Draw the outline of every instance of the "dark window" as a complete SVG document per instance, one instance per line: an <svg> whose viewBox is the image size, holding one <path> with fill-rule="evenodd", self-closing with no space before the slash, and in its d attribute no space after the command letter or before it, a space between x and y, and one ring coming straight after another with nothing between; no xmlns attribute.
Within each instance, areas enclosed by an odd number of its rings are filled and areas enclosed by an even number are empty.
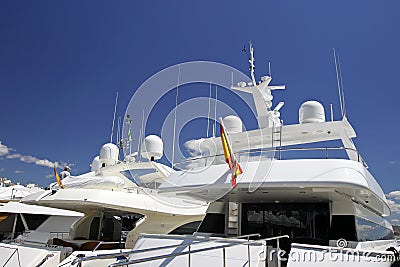
<svg viewBox="0 0 400 267"><path fill-rule="evenodd" d="M181 226L170 232L170 234L192 234L197 231L198 228L201 222L202 221L195 221L197 222L193 222L185 224Z"/></svg>
<svg viewBox="0 0 400 267"><path fill-rule="evenodd" d="M208 233L217 234L224 234L225 224L225 214L218 214L208 213L203 220L199 228L198 232Z"/></svg>
<svg viewBox="0 0 400 267"><path fill-rule="evenodd" d="M291 204L287 203L273 204L242 204L242 220L241 235L259 233L262 238L271 237L281 235L289 235L292 242L299 242L323 244L328 244L328 238L329 212L329 207L328 203L301 203Z"/></svg>
<svg viewBox="0 0 400 267"><path fill-rule="evenodd" d="M343 238L349 241L362 241L383 240L394 239L393 231L383 226L362 218L351 215L332 215L332 221L330 233L330 240L337 240Z"/></svg>
<svg viewBox="0 0 400 267"><path fill-rule="evenodd" d="M100 218L98 217L94 217L92 220L90 228L89 239L92 240L96 240L98 239L100 222Z"/></svg>
<svg viewBox="0 0 400 267"><path fill-rule="evenodd" d="M50 217L49 215L33 214L24 214L24 217L28 226L29 229L31 230L35 230L46 220Z"/></svg>
<svg viewBox="0 0 400 267"><path fill-rule="evenodd" d="M332 218L330 232L329 234L330 240L337 240L342 238L348 241L357 241L357 238L354 217L353 215L333 215Z"/></svg>

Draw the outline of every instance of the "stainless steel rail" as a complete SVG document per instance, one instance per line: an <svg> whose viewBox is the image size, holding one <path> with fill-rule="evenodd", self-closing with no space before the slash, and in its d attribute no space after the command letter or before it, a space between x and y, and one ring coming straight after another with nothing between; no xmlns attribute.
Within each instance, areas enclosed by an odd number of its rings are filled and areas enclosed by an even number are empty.
<svg viewBox="0 0 400 267"><path fill-rule="evenodd" d="M255 244L265 244L266 241L270 241L275 240L279 241L279 239L284 238L289 238L288 234L287 235L280 236L258 240L247 241L240 243L222 245L205 248L198 249L192 250L191 248L191 244L185 244L188 246L188 250L186 251L176 253L166 254L155 256L144 258L134 260L115 263L108 266L111 267L122 266L126 266L129 264L134 264L147 262L162 259L186 255L189 255L189 259L188 264L189 267L191 266L190 257L192 254L211 250L222 249L222 256L223 266L226 266L226 256L225 249L231 247L242 245L247 245L248 249L248 266L250 266L250 254L249 249L250 245ZM280 250L279 246L279 242L277 242L277 249Z"/></svg>
<svg viewBox="0 0 400 267"><path fill-rule="evenodd" d="M126 243L127 242L113 241L106 242L104 241L100 241L92 250L93 252L97 250L101 245L105 245L110 244L108 245L115 244L119 244L121 245Z"/></svg>
<svg viewBox="0 0 400 267"><path fill-rule="evenodd" d="M167 249L187 246L191 243L183 243L183 244L163 246L144 249L138 250L132 250L124 252L114 253L109 253L100 255L84 257L79 257L73 260L73 264L80 263L84 261L87 261L101 259L105 259L114 258L122 256L126 256L130 254L134 254L146 252L149 252L161 249ZM240 239L247 238L248 241L250 237L260 237L260 234L256 233L257 234L251 234L245 235L229 238L213 238L212 240L208 239L207 239L203 236L191 238L191 241L198 241L192 244L203 244L216 241L220 241L234 239ZM168 237L167 235L164 236Z"/></svg>

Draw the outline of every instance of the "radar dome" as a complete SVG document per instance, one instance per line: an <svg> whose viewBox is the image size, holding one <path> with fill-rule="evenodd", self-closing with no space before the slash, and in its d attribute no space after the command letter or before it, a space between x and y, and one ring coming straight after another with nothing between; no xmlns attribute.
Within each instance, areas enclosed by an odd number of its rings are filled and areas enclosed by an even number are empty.
<svg viewBox="0 0 400 267"><path fill-rule="evenodd" d="M316 101L307 101L302 104L299 110L299 120L300 124L309 123L316 123L325 122L325 115L324 108L322 104Z"/></svg>
<svg viewBox="0 0 400 267"><path fill-rule="evenodd" d="M155 135L148 135L143 141L141 149L141 155L142 157L153 161L154 160L160 159L163 155L163 142L160 137L159 137Z"/></svg>
<svg viewBox="0 0 400 267"><path fill-rule="evenodd" d="M101 166L99 156L96 156L93 160L91 165L90 165L91 167L91 171L95 171L95 172L100 170Z"/></svg>
<svg viewBox="0 0 400 267"><path fill-rule="evenodd" d="M119 154L119 149L116 145L111 143L108 143L103 145L100 151L99 162L101 166L102 167L114 165L118 162Z"/></svg>
<svg viewBox="0 0 400 267"><path fill-rule="evenodd" d="M242 132L242 122L240 118L236 116L230 115L223 119L223 123L227 132L230 133L235 133Z"/></svg>

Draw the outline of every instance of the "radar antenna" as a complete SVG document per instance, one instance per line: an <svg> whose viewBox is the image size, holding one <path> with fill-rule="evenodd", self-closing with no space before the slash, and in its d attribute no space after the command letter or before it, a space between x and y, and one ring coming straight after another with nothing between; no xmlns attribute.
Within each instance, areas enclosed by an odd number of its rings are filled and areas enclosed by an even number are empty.
<svg viewBox="0 0 400 267"><path fill-rule="evenodd" d="M259 128L273 127L274 126L280 125L279 113L279 109L284 105L279 103L276 109L272 110L272 90L285 89L285 85L277 86L271 86L268 84L272 81L271 74L271 69L269 63L269 75L261 77L261 81L257 84L254 73L255 67L254 48L251 41L250 43L250 55L245 48L242 51L248 55L248 61L250 64L250 71L252 83L247 84L244 82L239 82L236 86L232 86L231 89L232 89L252 94L255 104L257 113L257 117Z"/></svg>

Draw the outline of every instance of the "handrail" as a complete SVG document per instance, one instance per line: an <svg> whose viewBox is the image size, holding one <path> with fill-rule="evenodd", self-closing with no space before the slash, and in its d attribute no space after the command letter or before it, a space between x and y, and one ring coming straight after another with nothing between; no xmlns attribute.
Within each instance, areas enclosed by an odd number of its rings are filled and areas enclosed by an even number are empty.
<svg viewBox="0 0 400 267"><path fill-rule="evenodd" d="M144 258L116 263L111 264L107 267L125 266L124 265L141 263L146 262L162 259L174 257L196 253L213 250L220 249L224 249L230 247L241 245L250 245L256 243L264 243L265 241L278 240L282 238L289 238L289 236L287 235L284 235L280 236L268 238L267 238L259 240L253 240L245 242L238 244L229 244L211 247L206 248L202 248L194 250L188 249L190 250L176 253L166 254L155 256ZM223 260L224 260L225 263L225 257ZM187 245L190 246L190 244Z"/></svg>
<svg viewBox="0 0 400 267"><path fill-rule="evenodd" d="M100 241L92 250L92 252L96 251L101 245L112 244L119 244L121 245L126 243L127 242L115 241Z"/></svg>
<svg viewBox="0 0 400 267"><path fill-rule="evenodd" d="M78 262L88 261L98 259L104 259L113 258L121 256L126 256L130 254L137 253L150 252L156 250L163 249L176 248L191 245L191 244L187 243L183 243L185 244L170 245L166 246L162 246L144 249L138 250L132 250L124 252L115 253L111 253L93 256L78 258L73 261L73 264L76 264ZM192 244L195 244L204 244L210 242L228 240L235 239L239 239L253 237L260 237L260 234L256 233L255 234L251 234L234 237L228 238L221 238L215 237L214 236L212 240L208 239L205 239L205 237L200 238L196 238L196 236L192 236L190 237L192 241L196 241L198 242ZM163 236L167 236L169 235L165 235Z"/></svg>
<svg viewBox="0 0 400 267"><path fill-rule="evenodd" d="M282 152L295 151L325 151L325 158L328 159L328 151L332 150L336 150L351 151L355 153L357 153L357 161L361 163L365 166L367 166L366 162L364 160L361 156L358 150L354 149L355 148L343 147L314 147L308 148L304 147L292 148L284 148L280 147L278 148L266 149L264 148L251 150L241 151L236 152L236 156L237 154L240 158L240 155L244 155L254 153L264 153L279 152L279 159L281 159L282 153ZM201 156L188 159L175 163L175 166L196 161L198 160L205 159L220 157L224 156L224 154L216 154L218 155Z"/></svg>

